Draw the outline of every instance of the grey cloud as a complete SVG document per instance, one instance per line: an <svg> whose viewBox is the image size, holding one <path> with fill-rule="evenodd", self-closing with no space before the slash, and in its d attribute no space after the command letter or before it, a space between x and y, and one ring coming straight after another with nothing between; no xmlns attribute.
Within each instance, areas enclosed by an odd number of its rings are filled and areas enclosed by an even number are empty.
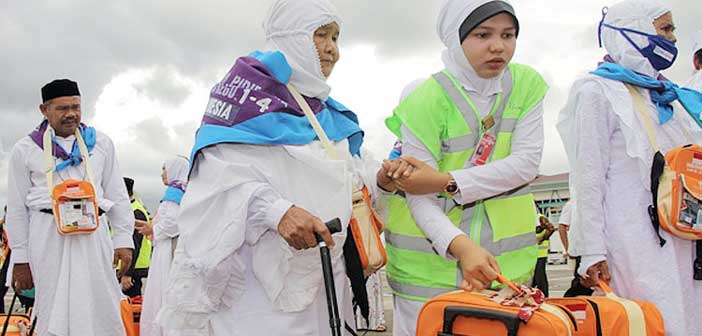
<svg viewBox="0 0 702 336"><path fill-rule="evenodd" d="M151 118L136 124L129 129L130 136L138 140L119 145L117 152L122 172L135 180L135 190L144 200L150 210L154 211L165 188L161 183L160 177L161 169L164 161L176 155L189 156L188 150L192 147L196 124L184 124L173 127L175 138L169 134L169 130L159 118Z"/></svg>
<svg viewBox="0 0 702 336"><path fill-rule="evenodd" d="M154 73L145 83L134 86L137 90L153 100L163 102L166 107L174 108L180 106L188 96L189 92L189 88L176 80L176 76L173 70L174 69L159 67L154 72Z"/></svg>

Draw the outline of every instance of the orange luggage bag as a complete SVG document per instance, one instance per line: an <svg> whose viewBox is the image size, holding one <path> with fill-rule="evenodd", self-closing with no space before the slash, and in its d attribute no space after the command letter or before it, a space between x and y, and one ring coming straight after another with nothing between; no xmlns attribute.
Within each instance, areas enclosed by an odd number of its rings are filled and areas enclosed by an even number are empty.
<svg viewBox="0 0 702 336"><path fill-rule="evenodd" d="M518 318L519 307L504 306L490 300L487 294L481 293L471 293L463 291L456 291L435 297L427 302L422 308L419 315L417 325L417 336L451 336L455 335L486 336L506 335L511 336L570 336L575 335L575 320L566 308L556 305L544 303L526 323Z"/></svg>
<svg viewBox="0 0 702 336"><path fill-rule="evenodd" d="M623 299L613 294L606 284L600 282L600 287L606 292L607 296L582 296L571 298L557 298L547 299L547 302L564 306L571 311L577 322L578 329L575 335L584 336L665 336L665 331L663 318L657 308L650 302Z"/></svg>
<svg viewBox="0 0 702 336"><path fill-rule="evenodd" d="M140 336L140 318L141 312L142 300L141 296L138 296L134 298L125 298L120 301L120 307L123 323L127 336Z"/></svg>
<svg viewBox="0 0 702 336"><path fill-rule="evenodd" d="M14 308L15 303L18 297L17 293L15 293L7 314L0 315L0 336L28 336L34 333L33 332L32 323L28 314L13 314L12 311Z"/></svg>

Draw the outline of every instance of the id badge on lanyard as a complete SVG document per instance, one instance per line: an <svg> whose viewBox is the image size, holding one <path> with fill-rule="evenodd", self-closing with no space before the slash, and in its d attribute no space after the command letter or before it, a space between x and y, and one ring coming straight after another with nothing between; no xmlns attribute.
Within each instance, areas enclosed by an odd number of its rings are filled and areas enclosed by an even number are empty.
<svg viewBox="0 0 702 336"><path fill-rule="evenodd" d="M53 186L53 174L55 167L52 152L51 130L47 128L43 141L47 170L47 182L52 203L52 208L58 232L63 235L82 234L91 233L97 230L99 226L99 210L96 193L94 187L88 152L86 145L78 129L75 135L84 164L90 181L85 181L69 179Z"/></svg>
<svg viewBox="0 0 702 336"><path fill-rule="evenodd" d="M476 146L475 150L468 163L472 166L479 166L483 165L487 163L494 149L496 141L496 137L489 132L495 124L494 118L490 114L482 120L483 129L484 129L483 135L480 140Z"/></svg>

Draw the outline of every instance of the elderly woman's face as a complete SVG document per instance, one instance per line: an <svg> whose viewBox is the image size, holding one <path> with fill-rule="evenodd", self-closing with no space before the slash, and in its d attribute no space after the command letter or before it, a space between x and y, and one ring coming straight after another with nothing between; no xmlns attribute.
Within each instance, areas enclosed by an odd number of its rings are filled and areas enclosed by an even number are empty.
<svg viewBox="0 0 702 336"><path fill-rule="evenodd" d="M318 53L322 72L325 77L329 77L335 64L339 58L338 41L340 29L337 23L333 22L319 28L314 32L313 37L314 43Z"/></svg>
<svg viewBox="0 0 702 336"><path fill-rule="evenodd" d="M674 35L675 27L673 20L672 12L667 12L667 13L655 20L654 20L653 24L655 28L658 35L664 37L669 40L673 42L677 42L676 36Z"/></svg>

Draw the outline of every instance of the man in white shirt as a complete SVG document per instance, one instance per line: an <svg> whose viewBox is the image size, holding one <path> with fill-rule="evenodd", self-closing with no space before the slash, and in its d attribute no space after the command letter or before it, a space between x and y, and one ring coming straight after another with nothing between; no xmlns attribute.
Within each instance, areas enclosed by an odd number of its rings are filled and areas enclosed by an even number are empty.
<svg viewBox="0 0 702 336"><path fill-rule="evenodd" d="M100 335L117 336L125 334L119 311L120 290L113 266L118 260L123 265L119 273L126 272L131 264L133 244L132 237L134 218L117 160L113 143L107 136L81 123L81 99L77 83L62 78L47 84L41 89L43 102L40 107L44 120L30 135L20 139L13 148L9 159L7 230L9 243L12 250L13 276L13 287L18 291L34 287L36 291L35 313L37 317L37 335ZM99 224L95 231L78 234L59 234L55 217L68 214L61 208L61 214L55 214L50 190L68 180L91 182L99 210L91 219ZM94 217L103 213L108 214L113 234L111 238L105 215L95 221ZM45 152L43 140L52 147ZM81 209L88 211L89 205L83 205ZM90 158L89 163L83 161L86 156Z"/></svg>
<svg viewBox="0 0 702 336"><path fill-rule="evenodd" d="M569 246L568 233L573 224L572 208L574 201L570 199L563 207L559 220L559 224L558 229L560 237L567 255L569 255L568 250ZM593 290L582 285L580 281L580 275L576 272L580 264L580 257L575 257L576 262L574 274L574 278L571 283L571 287L564 293L564 297L574 297L582 295L588 296L592 294Z"/></svg>

